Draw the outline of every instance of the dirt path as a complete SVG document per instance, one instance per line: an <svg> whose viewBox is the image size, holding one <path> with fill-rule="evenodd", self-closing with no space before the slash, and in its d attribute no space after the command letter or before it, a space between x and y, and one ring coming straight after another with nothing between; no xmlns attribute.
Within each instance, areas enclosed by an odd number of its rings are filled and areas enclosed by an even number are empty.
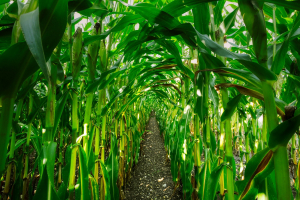
<svg viewBox="0 0 300 200"><path fill-rule="evenodd" d="M151 200L167 199L178 200L182 199L182 195L178 187L174 195L173 194L175 185L172 180L171 170L170 163L166 163L166 152L164 146L162 137L160 134L157 122L154 113L151 113L149 123L147 129L151 131L146 133L145 134L143 139L141 156L137 165L132 173L132 176L125 190L125 200L138 200L142 199Z"/></svg>

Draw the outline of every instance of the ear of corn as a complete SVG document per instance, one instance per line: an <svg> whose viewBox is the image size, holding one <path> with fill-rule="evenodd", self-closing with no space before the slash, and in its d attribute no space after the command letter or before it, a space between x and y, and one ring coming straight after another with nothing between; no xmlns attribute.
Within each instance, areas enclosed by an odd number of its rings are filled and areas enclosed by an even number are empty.
<svg viewBox="0 0 300 200"><path fill-rule="evenodd" d="M74 80L75 80L79 77L79 73L81 69L82 64L83 46L83 41L82 37L83 37L82 33L82 29L79 27L78 27L73 37L72 54L72 75Z"/></svg>
<svg viewBox="0 0 300 200"><path fill-rule="evenodd" d="M87 56L88 61L88 65L89 81L93 81L95 79L98 54L99 50L99 41L92 42L94 43L89 44L88 49ZM91 35L93 36L100 35L101 29L100 23L96 23L92 31Z"/></svg>

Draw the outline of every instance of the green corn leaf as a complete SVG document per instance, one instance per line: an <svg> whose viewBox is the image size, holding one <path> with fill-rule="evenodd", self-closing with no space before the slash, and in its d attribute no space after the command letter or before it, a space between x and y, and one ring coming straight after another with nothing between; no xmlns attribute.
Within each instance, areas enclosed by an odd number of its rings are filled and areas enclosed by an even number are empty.
<svg viewBox="0 0 300 200"><path fill-rule="evenodd" d="M216 164L216 161L214 164L211 159L206 159L204 163L200 173L199 181L203 183L208 183L208 180L210 176L211 170L209 170L209 165L214 166L211 168L215 168ZM199 195L200 199L204 199L204 196L207 190L209 189L207 184L201 184L200 189L198 192L198 197ZM208 155L209 151L209 149L205 149L205 152L206 156Z"/></svg>
<svg viewBox="0 0 300 200"><path fill-rule="evenodd" d="M219 98L217 93L215 89L214 88L214 83L210 84L208 89L209 91L209 98L212 100L215 111L217 110L219 103Z"/></svg>
<svg viewBox="0 0 300 200"><path fill-rule="evenodd" d="M205 50L203 49L199 49L199 52L201 52L201 56L204 60L208 67L209 68L215 68L226 67L223 62L219 59L213 56Z"/></svg>
<svg viewBox="0 0 300 200"><path fill-rule="evenodd" d="M296 0L290 1L292 0L263 0L266 2L272 3L277 5L285 7L291 9L296 10L300 10L300 2Z"/></svg>
<svg viewBox="0 0 300 200"><path fill-rule="evenodd" d="M125 69L121 69L118 71L110 75L108 79L105 81L100 82L100 81L99 79L99 84L100 84L98 88L98 90L104 89L106 87L110 84L112 84L116 77L120 76L120 74L124 73L126 69L125 67ZM101 80L101 77L100 78Z"/></svg>
<svg viewBox="0 0 300 200"><path fill-rule="evenodd" d="M201 53L202 57L207 65L208 66L213 69L198 70L195 74L197 74L202 71L212 71L219 74L226 76L229 76L245 82L257 87L261 87L261 83L259 78L254 74L248 71L230 68L226 67L219 59L209 54L205 50L201 50ZM263 74L259 72L260 71L256 69L252 69L257 65L257 63L253 64L253 62L243 60L239 60L239 62L244 63L246 64L244 65L250 65L252 66L247 66L250 68L258 74L258 75L263 76ZM277 76L274 73L268 70L262 69L267 72L266 73L269 79L273 79ZM263 67L259 66L259 70Z"/></svg>
<svg viewBox="0 0 300 200"><path fill-rule="evenodd" d="M194 141L193 143L191 142L187 151L187 154L185 154L185 160L181 159L180 160L180 170L181 178L183 186L183 189L182 189L188 199L191 199L191 197L193 189L191 181L191 172L193 168L194 164L194 159L192 155L192 151L193 145L194 147ZM192 148L190 148L191 146Z"/></svg>
<svg viewBox="0 0 300 200"><path fill-rule="evenodd" d="M36 193L33 198L33 200L47 199L54 200L60 200L56 192L56 190L51 186L53 185L48 186L49 182L48 179L51 177L49 177L46 169L44 169L44 172L41 177L38 183L38 184L37 188ZM51 190L51 195L49 195L47 190L50 186ZM44 167L46 168L46 166Z"/></svg>
<svg viewBox="0 0 300 200"><path fill-rule="evenodd" d="M0 0L0 5L10 2L10 0Z"/></svg>
<svg viewBox="0 0 300 200"><path fill-rule="evenodd" d="M265 21L263 12L262 8L263 4L264 3L260 1L238 0L239 5L241 13L243 17L244 22L249 33L253 40L253 45L255 54L259 64L260 64L264 67L267 67L267 37Z"/></svg>
<svg viewBox="0 0 300 200"><path fill-rule="evenodd" d="M111 199L119 199L119 190L117 185L118 175L118 170L119 172L118 165L117 144L117 140L115 134L113 134L111 135L112 139L112 147L108 158L105 162L105 165L110 178L110 195Z"/></svg>
<svg viewBox="0 0 300 200"><path fill-rule="evenodd" d="M179 25L180 25L180 22L175 18L166 12L165 11L161 11L154 6L154 5L146 3L138 3L133 6L129 6L130 8L142 16L146 19L151 23L155 23L160 24L160 25L169 29L173 29Z"/></svg>
<svg viewBox="0 0 300 200"><path fill-rule="evenodd" d="M221 173L225 165L222 162L222 164L213 169L208 179L207 185L207 189L204 193L204 199L214 199L215 197L217 188Z"/></svg>
<svg viewBox="0 0 300 200"><path fill-rule="evenodd" d="M118 32L122 30L128 26L128 25L133 24L139 23L145 20L144 19L141 15L127 15L122 18L118 24L109 30L99 35L95 36L91 36L84 38L84 45L88 45L92 43L93 42L101 40L106 38L110 33L114 32Z"/></svg>
<svg viewBox="0 0 300 200"><path fill-rule="evenodd" d="M23 3L19 1L14 1L13 3L8 6L7 11L6 9L8 16L9 14L9 17L17 19L19 14L20 14L21 11L24 6L24 3Z"/></svg>
<svg viewBox="0 0 300 200"><path fill-rule="evenodd" d="M47 1L40 0L39 2L40 18L40 26L42 38L43 48L45 56L45 61L49 60L50 56L51 56L53 51L61 40L62 37L64 33L67 23L67 0L54 0L49 2ZM53 37L53 30L55 30L55 37Z"/></svg>
<svg viewBox="0 0 300 200"><path fill-rule="evenodd" d="M7 28L0 31L0 50L5 50L10 47L11 42L12 28ZM0 21L1 23L1 19Z"/></svg>
<svg viewBox="0 0 300 200"><path fill-rule="evenodd" d="M226 107L221 117L221 121L225 121L226 119L230 119L233 114L235 111L243 95L241 94L239 94L228 102Z"/></svg>
<svg viewBox="0 0 300 200"><path fill-rule="evenodd" d="M194 23L194 21L193 16L179 16L179 21L181 22L188 23L186 22L190 23ZM173 17L172 13L171 14Z"/></svg>
<svg viewBox="0 0 300 200"><path fill-rule="evenodd" d="M85 16L81 16L77 18L71 20L72 25L74 25L81 21L84 17Z"/></svg>
<svg viewBox="0 0 300 200"><path fill-rule="evenodd" d="M54 177L54 169L56 153L56 148L57 144L55 142L51 142L45 147L44 145L44 151L43 149L44 155L44 159L46 159L47 163L46 162L48 178L50 181L53 188L55 188Z"/></svg>
<svg viewBox="0 0 300 200"><path fill-rule="evenodd" d="M52 53L51 60L51 65L57 68L57 73L56 78L57 76L56 83L57 85L64 84L65 76L63 67L61 63L60 62L59 58L58 58L53 54Z"/></svg>
<svg viewBox="0 0 300 200"><path fill-rule="evenodd" d="M93 5L90 0L69 0L68 5L68 13L81 11L92 7Z"/></svg>
<svg viewBox="0 0 300 200"><path fill-rule="evenodd" d="M203 3L205 4L198 5L193 8L192 13L193 11L194 25L196 30L202 34L210 35L209 34L209 30L210 18L209 7L208 3ZM203 48L203 44L197 39L197 44L201 47ZM166 7L171 4L173 3L173 2L169 4Z"/></svg>
<svg viewBox="0 0 300 200"><path fill-rule="evenodd" d="M55 189L54 178L54 168L56 152L56 148L57 144L54 142L50 142L44 146L43 147L43 156L38 158L40 161L42 165L42 171L40 171L41 175L41 178L38 184L37 190L35 195L33 199L40 199L40 198L44 199L59 200L59 198L57 194Z"/></svg>
<svg viewBox="0 0 300 200"><path fill-rule="evenodd" d="M11 192L10 198L12 199L10 200L19 200L20 198L20 196L22 192L22 184L23 182L22 177L21 173L22 175L22 159L19 159L16 164L16 179L13 186L14 188L14 192Z"/></svg>
<svg viewBox="0 0 300 200"><path fill-rule="evenodd" d="M147 38L145 35L143 39L138 38L140 39L132 41L131 40L131 44L128 44L126 48L126 54L130 53L129 49L132 51L139 45L145 42L148 42L152 40L155 40L167 37L180 35L182 39L186 42L186 44L191 46L196 47L195 38L194 39L195 34L196 34L192 25L188 23L183 23L185 24L180 24L173 29L171 30L165 27L159 26L155 26L154 28L150 28L153 30L147 30L146 28L147 34Z"/></svg>
<svg viewBox="0 0 300 200"><path fill-rule="evenodd" d="M221 27L220 26L223 21L222 11L224 8L226 1L224 0L218 0L220 1L216 2L216 4L212 11L213 11L214 15L214 22L217 27ZM201 4L200 6L202 6Z"/></svg>
<svg viewBox="0 0 300 200"><path fill-rule="evenodd" d="M292 78L294 81L295 79L296 85L297 83L300 87L300 77L298 76L296 76L292 74L288 74L288 76Z"/></svg>
<svg viewBox="0 0 300 200"><path fill-rule="evenodd" d="M110 188L110 177L106 168L105 164L103 163L104 162L100 160L101 167L101 171L102 170L105 181L105 198L106 200L110 200L111 199Z"/></svg>
<svg viewBox="0 0 300 200"><path fill-rule="evenodd" d="M217 148L217 142L215 138L214 132L212 131L210 131L210 141L211 149L210 149L212 154L214 154Z"/></svg>
<svg viewBox="0 0 300 200"><path fill-rule="evenodd" d="M163 7L162 11L164 11L175 17L179 17L180 16L184 13L187 12L197 5L203 3L205 3L217 1L218 0L187 0L181 1L183 0L175 0Z"/></svg>
<svg viewBox="0 0 300 200"><path fill-rule="evenodd" d="M67 197L67 187L65 183L63 181L59 187L59 190L58 188L57 194L60 200L62 199L66 199Z"/></svg>
<svg viewBox="0 0 300 200"><path fill-rule="evenodd" d="M22 138L24 139L17 140L17 142L15 144L15 150L17 150L21 145L25 143L27 138Z"/></svg>
<svg viewBox="0 0 300 200"><path fill-rule="evenodd" d="M24 37L29 48L33 56L40 68L48 82L50 83L50 76L51 72L46 63L45 57L43 49L42 40L40 29L39 20L39 10L37 7L37 9L31 12L21 15L20 20L20 22L24 36Z"/></svg>
<svg viewBox="0 0 300 200"><path fill-rule="evenodd" d="M35 72L39 68L35 60L34 60L26 42L20 42L9 47L5 52L1 54L0 59L1 63L5 63L0 66L0 97L4 95L10 95L15 96L19 88L24 80ZM53 50L59 42L65 30L67 22L67 0L55 0L50 2L40 1L39 6L39 12L43 14L39 16L40 20L40 27L45 60L49 59L51 55ZM56 37L53 37L53 30L56 30Z"/></svg>
<svg viewBox="0 0 300 200"><path fill-rule="evenodd" d="M241 60L237 60L242 64L254 74L262 81L266 80L275 81L277 80L277 76L270 70L269 69L264 67L257 63L249 61Z"/></svg>
<svg viewBox="0 0 300 200"><path fill-rule="evenodd" d="M204 100L203 96L197 96L197 99L196 104L194 110L194 112L198 114L200 121L203 122L205 121L204 117L204 113L207 113L207 109L204 107L203 106L203 98Z"/></svg>
<svg viewBox="0 0 300 200"><path fill-rule="evenodd" d="M80 178L80 185L81 189L80 196L80 200L88 200L92 199L90 197L89 184L89 178L88 180L89 174L87 166L87 160L86 155L81 145L78 145L79 153L79 160Z"/></svg>
<svg viewBox="0 0 300 200"><path fill-rule="evenodd" d="M94 177L90 174L89 175L89 180L91 184L91 188L92 198L90 199L95 200L99 200L99 188L97 182Z"/></svg>
<svg viewBox="0 0 300 200"><path fill-rule="evenodd" d="M105 106L102 110L101 114L102 116L106 114L108 110L118 98L119 98L126 95L131 94L134 92L138 92L137 91L136 89L143 84L145 84L145 80L150 77L150 76L155 74L155 72L150 72L146 73L140 78L138 82L133 89L132 87L133 81L131 81L128 85L121 88L116 92L114 96ZM187 69L189 68L184 67ZM98 87L101 88L101 87L102 86ZM190 70L189 71L192 73Z"/></svg>
<svg viewBox="0 0 300 200"><path fill-rule="evenodd" d="M251 61L251 59L249 55L245 54L240 54L234 53L226 49L210 39L208 36L200 33L195 29L197 35L203 44L209 49L217 54L217 55L233 59L237 59Z"/></svg>
<svg viewBox="0 0 300 200"><path fill-rule="evenodd" d="M236 84L224 83L214 86L217 88L222 87L228 88L229 87L235 87L241 94L257 98L257 99L264 100L264 97L261 89L252 87L241 86ZM284 108L286 104L286 103L279 99L275 98L275 101L277 112L282 118L285 115Z"/></svg>
<svg viewBox="0 0 300 200"><path fill-rule="evenodd" d="M276 200L278 199L277 196L276 184L275 175L275 171L274 171L272 172L271 172L267 178L267 183L268 195L269 199L273 199ZM263 188L262 186L263 184L265 188L265 183L263 180L260 187L259 185L259 188ZM265 192L264 190L263 192ZM259 192L260 194L260 191Z"/></svg>
<svg viewBox="0 0 300 200"><path fill-rule="evenodd" d="M12 18L7 15L6 15L2 17L0 21L0 27L7 26L13 26L16 20L15 18ZM10 37L12 37L11 35Z"/></svg>
<svg viewBox="0 0 300 200"><path fill-rule="evenodd" d="M188 68L183 65L180 54L178 50L178 49L174 43L167 40L158 40L157 42L161 45L163 46L175 57L177 64L178 69L182 71L184 73L189 76L192 81L194 79L194 75L192 71Z"/></svg>
<svg viewBox="0 0 300 200"><path fill-rule="evenodd" d="M65 92L61 97L56 104L55 118L53 130L53 134L51 135L55 136L56 131L61 117L64 109L64 107L69 96L69 91L70 90L66 91Z"/></svg>
<svg viewBox="0 0 300 200"><path fill-rule="evenodd" d="M178 133L174 133L177 135L173 138L172 137L170 144L171 144L170 149L171 167L171 173L173 178L173 182L175 182L177 181L178 171L178 165L180 156L179 149L179 142ZM178 126L178 123L176 123L176 126Z"/></svg>
<svg viewBox="0 0 300 200"><path fill-rule="evenodd" d="M261 88L261 82L255 75L248 71L244 70L235 69L229 68L218 68L220 69L210 70L206 70L209 71L215 72L223 76L231 77L244 82L258 88Z"/></svg>
<svg viewBox="0 0 300 200"><path fill-rule="evenodd" d="M34 82L29 85L23 88L20 89L22 90L19 90L16 100L17 101L21 99L25 98L29 91L31 91L31 90L36 84L36 82Z"/></svg>
<svg viewBox="0 0 300 200"><path fill-rule="evenodd" d="M298 13L298 15L294 22L293 28L292 28L279 49L276 54L275 57L274 61L273 61L271 70L278 75L281 71L285 65L285 59L283 59L287 53L289 47L289 43L291 40L292 35L294 34L299 27L300 25L300 16Z"/></svg>
<svg viewBox="0 0 300 200"><path fill-rule="evenodd" d="M227 33L227 31L233 27L236 19L236 15L238 11L238 8L236 8L236 9L225 17L224 21L225 29L225 33Z"/></svg>
<svg viewBox="0 0 300 200"><path fill-rule="evenodd" d="M162 87L169 88L170 87L176 90L176 91L180 96L181 94L181 92L178 88L178 87L173 84L159 84L155 85L152 85L151 88Z"/></svg>
<svg viewBox="0 0 300 200"><path fill-rule="evenodd" d="M88 17L92 15L93 14L97 16L102 18L109 13L109 11L106 6L105 6L103 1L96 1L93 5L93 6L87 9L80 11L79 12L79 13Z"/></svg>
<svg viewBox="0 0 300 200"><path fill-rule="evenodd" d="M102 116L106 114L108 110L118 98L128 94L133 90L128 86L127 86L125 87L123 88L125 89L121 88L120 91L119 89L113 98L108 102L102 110L101 114Z"/></svg>
<svg viewBox="0 0 300 200"><path fill-rule="evenodd" d="M115 72L121 63L123 57L122 55L116 63L115 63L113 67L108 70L104 72L100 75L100 78L94 80L92 83L88 84L87 88L86 89L86 94L90 93L95 91L99 85L101 85L100 87L101 89L105 87L106 85L110 84L111 81L116 77L124 71L120 70L115 73L112 72ZM107 81L106 78L109 74L110 75L108 79Z"/></svg>
<svg viewBox="0 0 300 200"><path fill-rule="evenodd" d="M38 113L42 107L44 105L45 105L47 101L47 97L43 97L45 98L41 99L41 101L39 105L37 105L37 106L30 114L27 118L27 123L32 123Z"/></svg>
<svg viewBox="0 0 300 200"><path fill-rule="evenodd" d="M71 144L66 147L65 156L65 163L66 163L62 170L62 180L67 183L68 183L67 181L69 180L70 170L71 160L72 150L72 146ZM68 187L67 185L65 186Z"/></svg>
<svg viewBox="0 0 300 200"><path fill-rule="evenodd" d="M290 119L285 121L277 126L270 134L268 145L272 150L273 151L277 151L275 150L279 147L277 146L285 146L287 145L289 141L299 128L300 124L300 114Z"/></svg>
<svg viewBox="0 0 300 200"><path fill-rule="evenodd" d="M0 59L1 63L6 63L0 66L0 97L4 95L16 95L17 92L22 83L21 79L25 80L29 75L33 74L34 71L38 69L38 67L34 61L29 59L30 55L30 52L25 42L21 42L16 44L12 46L3 53L1 54ZM35 67L34 68L30 74L25 74L26 77L23 78L22 74L23 74L29 71L25 70L31 66ZM16 71L20 71L20 73L15 73ZM21 74L21 69L23 73ZM18 56L18 59L15 58Z"/></svg>
<svg viewBox="0 0 300 200"><path fill-rule="evenodd" d="M119 118L122 114L123 113L128 109L129 105L130 105L135 102L136 102L139 97L141 97L141 95L134 95L136 94L132 95L131 97L127 98L126 104L123 105L119 111L118 110L115 116L117 120L118 118L119 120Z"/></svg>
<svg viewBox="0 0 300 200"><path fill-rule="evenodd" d="M249 161L246 166L245 175L245 179L242 181L238 181L236 184L239 190L239 200L250 200L254 199L258 192L258 186L259 188L261 182L274 170L273 157L273 152L268 148L267 148L263 150L254 155Z"/></svg>
<svg viewBox="0 0 300 200"><path fill-rule="evenodd" d="M90 138L94 138L95 132L96 132L95 127L91 127L91 129L88 133L88 136L89 140L88 138L87 157L86 155L87 159L87 161L88 165L87 163L88 171L94 170L93 169L95 165L94 160L94 154L92 150L93 148L93 140Z"/></svg>
<svg viewBox="0 0 300 200"><path fill-rule="evenodd" d="M155 92L155 93L157 96L158 97L162 99L166 99L172 103L172 104L176 104L176 103L172 101L167 93L161 90L150 90L147 92Z"/></svg>

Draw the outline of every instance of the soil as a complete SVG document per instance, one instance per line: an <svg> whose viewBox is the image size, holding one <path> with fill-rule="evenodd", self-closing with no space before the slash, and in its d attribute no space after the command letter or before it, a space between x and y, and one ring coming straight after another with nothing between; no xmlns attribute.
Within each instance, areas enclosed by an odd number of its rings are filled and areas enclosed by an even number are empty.
<svg viewBox="0 0 300 200"><path fill-rule="evenodd" d="M144 134L143 139L141 150L141 155L137 164L132 172L131 179L129 180L125 190L125 199L130 200L152 200L167 199L178 200L183 199L182 197L181 186L176 189L172 179L170 163L166 158L167 153L166 152L163 141L163 137L160 133L154 112L152 112L146 130L150 130Z"/></svg>

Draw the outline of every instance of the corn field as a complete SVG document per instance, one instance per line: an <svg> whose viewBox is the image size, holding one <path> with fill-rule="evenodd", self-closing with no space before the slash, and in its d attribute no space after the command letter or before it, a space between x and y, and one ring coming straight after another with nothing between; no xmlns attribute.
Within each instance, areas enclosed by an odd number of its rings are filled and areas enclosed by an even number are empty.
<svg viewBox="0 0 300 200"><path fill-rule="evenodd" d="M175 185L182 185L182 199L217 200L300 200L300 154L299 150L300 98L300 0L130 0L126 1L114 0L0 0L0 199L46 200L113 200L124 199L124 190L140 157L141 146L150 114L155 111L171 172L172 179Z"/></svg>

